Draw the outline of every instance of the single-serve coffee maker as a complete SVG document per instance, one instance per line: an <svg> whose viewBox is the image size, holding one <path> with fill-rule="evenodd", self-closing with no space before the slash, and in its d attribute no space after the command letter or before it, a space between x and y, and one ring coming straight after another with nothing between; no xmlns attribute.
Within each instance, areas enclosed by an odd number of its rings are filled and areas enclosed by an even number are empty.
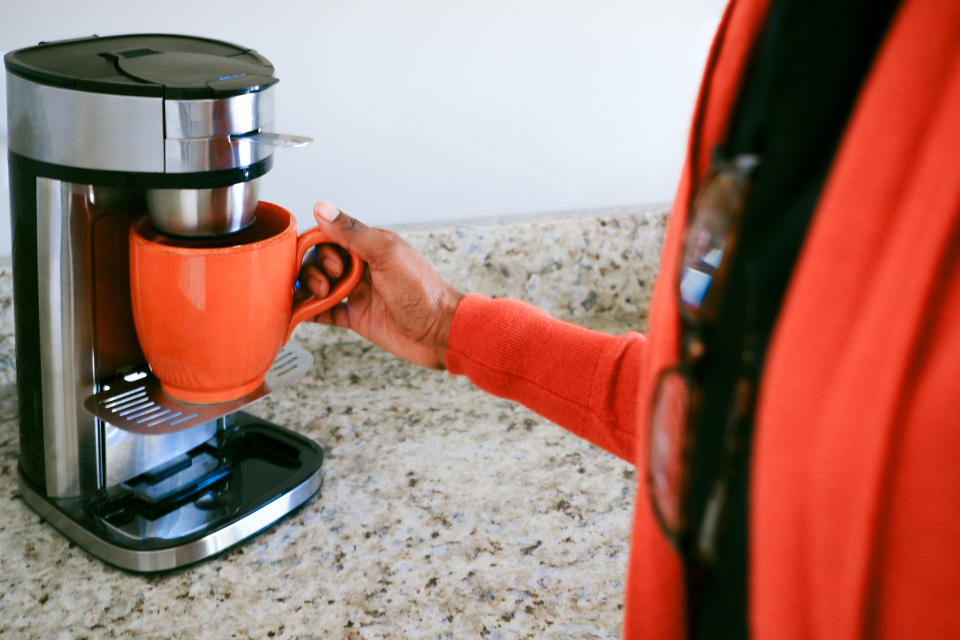
<svg viewBox="0 0 960 640"><path fill-rule="evenodd" d="M312 440L244 413L242 407L300 378L313 363L309 354L293 344L284 346L258 388L228 402L193 404L165 395L148 366L137 337L131 309L128 236L132 225L148 211L165 216L170 234L203 236L236 232L257 206L259 181L271 169L274 147L305 141L274 133L276 79L270 62L253 50L210 39L150 33L45 43L6 54L17 369L20 415L20 478L23 499L63 534L103 561L131 571L161 571L196 562L257 533L312 497L322 485L322 451Z"/></svg>

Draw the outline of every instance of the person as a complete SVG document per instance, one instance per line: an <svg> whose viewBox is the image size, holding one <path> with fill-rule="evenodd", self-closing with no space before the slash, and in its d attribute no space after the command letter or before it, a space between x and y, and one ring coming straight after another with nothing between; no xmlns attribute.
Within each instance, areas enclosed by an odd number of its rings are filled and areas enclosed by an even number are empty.
<svg viewBox="0 0 960 640"><path fill-rule="evenodd" d="M410 362L467 376L480 388L518 401L638 467L638 485L625 604L625 638L960 638L960 515L960 418L954 404L960 372L960 3L950 0L869 1L733 0L726 9L708 58L649 315L649 334L606 335L560 322L524 302L463 294L439 277L423 257L391 231L368 227L324 201L315 205L315 218L329 237L367 262L362 282L345 302L315 320L349 329ZM339 253L327 245L301 273L301 283L322 296L345 268Z"/></svg>

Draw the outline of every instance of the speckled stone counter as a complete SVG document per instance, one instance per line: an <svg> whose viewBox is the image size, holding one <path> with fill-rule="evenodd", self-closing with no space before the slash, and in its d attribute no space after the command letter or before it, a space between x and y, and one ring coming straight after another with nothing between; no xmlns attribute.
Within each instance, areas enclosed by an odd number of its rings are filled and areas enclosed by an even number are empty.
<svg viewBox="0 0 960 640"><path fill-rule="evenodd" d="M305 434L324 446L326 478L320 494L260 535L196 566L156 576L134 575L108 566L75 547L24 504L17 485L17 417L10 294L10 263L0 265L0 638L311 638L619 638L629 529L636 480L633 467L589 445L523 408L476 391L467 380L410 366L342 331L316 326L300 327L295 337L313 353L315 366L303 380L254 404L251 412ZM401 230L458 289L526 299L565 319L616 333L641 328L663 233L664 206Z"/></svg>

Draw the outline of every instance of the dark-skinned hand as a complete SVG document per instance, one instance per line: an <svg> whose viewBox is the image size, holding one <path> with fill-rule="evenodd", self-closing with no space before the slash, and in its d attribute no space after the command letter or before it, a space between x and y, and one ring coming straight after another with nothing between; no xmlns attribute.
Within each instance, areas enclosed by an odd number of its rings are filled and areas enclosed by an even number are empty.
<svg viewBox="0 0 960 640"><path fill-rule="evenodd" d="M443 369L453 315L463 295L441 278L422 255L392 231L367 226L339 210L331 203L320 201L314 207L314 216L319 227L334 243L353 252L366 263L359 283L346 300L314 318L316 322L350 329L376 345L407 361L429 368ZM304 265L300 273L300 298L308 291L319 298L325 296L345 271L345 254L332 244L317 245L315 258Z"/></svg>

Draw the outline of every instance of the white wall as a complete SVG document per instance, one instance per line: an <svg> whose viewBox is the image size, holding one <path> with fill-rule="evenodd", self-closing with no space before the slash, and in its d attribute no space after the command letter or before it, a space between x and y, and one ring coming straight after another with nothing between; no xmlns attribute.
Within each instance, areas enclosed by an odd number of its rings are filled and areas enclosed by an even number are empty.
<svg viewBox="0 0 960 640"><path fill-rule="evenodd" d="M277 151L273 171L265 177L262 196L292 208L305 225L314 200L325 197L368 223L382 225L544 212L671 200L680 167L687 128L703 61L725 0L597 0L387 0L166 0L162 1L0 0L0 52L46 40L134 32L175 32L219 38L255 48L274 63L279 77L279 130L315 137L310 148ZM0 198L0 255L10 255L6 183ZM0 138L5 138L5 117L0 126Z"/></svg>

